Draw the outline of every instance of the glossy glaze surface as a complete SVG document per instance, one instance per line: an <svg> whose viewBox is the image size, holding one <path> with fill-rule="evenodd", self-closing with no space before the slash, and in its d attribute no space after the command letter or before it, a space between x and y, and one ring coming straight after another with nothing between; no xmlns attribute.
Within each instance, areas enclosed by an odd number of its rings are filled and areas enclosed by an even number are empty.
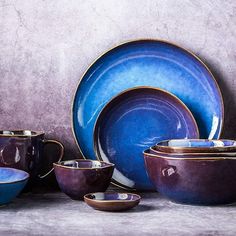
<svg viewBox="0 0 236 236"><path fill-rule="evenodd" d="M172 140L168 140L157 143L155 149L166 153L198 153L196 152L202 153L221 152L236 151L236 141L232 140L221 139L217 140L197 139L174 139Z"/></svg>
<svg viewBox="0 0 236 236"><path fill-rule="evenodd" d="M141 190L152 189L153 187L149 180L145 170L142 152L147 148L160 140L172 137L178 138L198 137L198 129L195 121L190 112L182 102L172 95L161 90L148 87L140 87L135 89L129 90L119 95L106 105L99 116L94 129L94 145L98 158L104 161L108 161L115 164L116 167L113 175L113 179L118 185Z"/></svg>
<svg viewBox="0 0 236 236"><path fill-rule="evenodd" d="M114 168L114 164L89 160L77 160L65 161L64 162L54 163L54 169L56 176L57 181L62 191L70 197L75 200L79 200L83 199L84 195L88 193L95 192L104 192L108 187L110 183Z"/></svg>
<svg viewBox="0 0 236 236"><path fill-rule="evenodd" d="M138 205L140 201L141 197L139 195L130 193L108 193L101 192L97 193L93 193L87 194L84 196L84 200L88 205L97 210L106 211L123 211L128 210Z"/></svg>
<svg viewBox="0 0 236 236"><path fill-rule="evenodd" d="M213 157L203 159L199 158L194 159L188 158L178 158L158 157L150 154L149 150L145 150L144 157L147 171L150 178L155 186L157 191L174 201L187 204L206 205L228 204L236 201L236 158L229 158L225 159L220 157L211 158Z"/></svg>
<svg viewBox="0 0 236 236"><path fill-rule="evenodd" d="M19 170L12 168L8 168L0 167L0 205L6 204L10 202L22 191L26 184L28 180L29 176L29 174L24 171Z"/></svg>
<svg viewBox="0 0 236 236"><path fill-rule="evenodd" d="M59 156L58 156L57 160L61 159L63 155L64 151L62 144L54 140L45 140L43 132L38 132L27 130L2 130L0 133L0 167L9 167L24 170L30 174L30 178L29 185L36 184L39 178L37 176L45 174L48 172L43 173L42 169L51 170L53 163L51 161L50 166L45 166L45 162L48 165L48 161L44 161L43 156L44 148L46 144L54 144L59 146L60 150Z"/></svg>
<svg viewBox="0 0 236 236"><path fill-rule="evenodd" d="M198 59L188 52L177 46L166 42L150 40L140 40L123 44L111 50L98 59L87 71L82 78L76 92L74 100L72 112L73 118L73 128L77 142L84 156L88 156L93 159L96 159L93 149L93 143L92 138L94 125L99 113L108 101L119 93L127 89L137 86L152 86L164 89L172 93L181 99L188 107L193 114L198 124L201 138L219 138L221 132L223 119L223 104L221 94L219 88L210 72L206 68Z"/></svg>

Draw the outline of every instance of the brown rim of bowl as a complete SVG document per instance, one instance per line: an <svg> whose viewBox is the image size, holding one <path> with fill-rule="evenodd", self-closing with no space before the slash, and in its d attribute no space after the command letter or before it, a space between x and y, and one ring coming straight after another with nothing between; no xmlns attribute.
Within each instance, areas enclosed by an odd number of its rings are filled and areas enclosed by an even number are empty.
<svg viewBox="0 0 236 236"><path fill-rule="evenodd" d="M208 147L182 147L176 146L178 147L173 146L171 147L169 146L159 145L160 143L167 142L174 140L185 141L221 141L231 141L235 143L236 143L236 141L231 139L171 139L167 140L163 140L159 142L155 145L158 148L156 149L161 148L158 151L169 153L181 153L181 150L188 150L192 152L196 152L200 150L206 151L208 150L212 150L216 149L221 150L223 151L224 149L229 150L235 149L236 151L236 144L234 147L233 145L229 146L223 146L218 147L214 146ZM185 153L188 153L184 151L182 151ZM202 153L204 153L203 151ZM169 150L171 151L168 151Z"/></svg>
<svg viewBox="0 0 236 236"><path fill-rule="evenodd" d="M151 146L149 149L157 155L164 156L170 156L168 157L177 156L181 157L188 156L205 156L203 155L214 157L215 154L216 156L217 157L226 155L224 156L226 157L236 157L236 150L235 152L231 151L233 152L194 152L190 153L184 152L185 153L179 152L165 152L157 150L154 149L155 146Z"/></svg>
<svg viewBox="0 0 236 236"><path fill-rule="evenodd" d="M62 168L70 169L83 170L87 170L102 169L110 167L112 167L116 166L112 163L96 160L91 160L85 159L87 160L81 159L75 159L71 160L67 160L59 162L52 163L54 164L52 165ZM85 168L76 167L72 167L63 165L64 162L68 162L69 161L74 161L81 162L79 161L88 162L97 162L106 164L106 166Z"/></svg>
<svg viewBox="0 0 236 236"><path fill-rule="evenodd" d="M211 157L174 157L160 156L156 154L153 154L146 152L151 149L145 149L147 150L143 151L143 155L146 155L150 157L157 158L167 159L174 160L196 160L200 161L205 160L212 161L229 160L236 160L236 157L213 157L215 156ZM191 153L189 153L189 156L191 156Z"/></svg>
<svg viewBox="0 0 236 236"><path fill-rule="evenodd" d="M89 200L96 202L112 202L110 203L115 202L134 202L139 201L141 200L141 196L137 194L131 193L120 193L120 192L116 194L126 194L133 195L139 198L135 200L101 200L88 198L89 195L100 193L105 194L114 194L114 192L96 192L94 193L89 193L85 195L84 194L84 199Z"/></svg>

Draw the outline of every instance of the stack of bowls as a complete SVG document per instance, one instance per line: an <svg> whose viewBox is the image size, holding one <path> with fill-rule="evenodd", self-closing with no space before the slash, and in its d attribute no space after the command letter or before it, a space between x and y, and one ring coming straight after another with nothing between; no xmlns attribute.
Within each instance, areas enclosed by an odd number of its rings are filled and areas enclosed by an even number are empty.
<svg viewBox="0 0 236 236"><path fill-rule="evenodd" d="M230 140L217 140L195 139L178 139L163 141L152 147L144 151L144 156L146 169L149 176L158 191L165 196L176 202L188 204L206 205L227 204L236 202L236 141Z"/></svg>

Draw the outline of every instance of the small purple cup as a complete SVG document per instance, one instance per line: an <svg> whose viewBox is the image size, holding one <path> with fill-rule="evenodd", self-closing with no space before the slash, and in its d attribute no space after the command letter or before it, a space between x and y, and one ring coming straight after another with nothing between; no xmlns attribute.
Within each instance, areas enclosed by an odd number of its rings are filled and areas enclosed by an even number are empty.
<svg viewBox="0 0 236 236"><path fill-rule="evenodd" d="M93 160L87 160L75 159L77 160L61 161L63 162L54 163L54 169L57 181L61 190L67 195L71 198L75 200L82 200L85 194L93 192L105 192L109 185L111 180L114 169L114 164L101 161Z"/></svg>

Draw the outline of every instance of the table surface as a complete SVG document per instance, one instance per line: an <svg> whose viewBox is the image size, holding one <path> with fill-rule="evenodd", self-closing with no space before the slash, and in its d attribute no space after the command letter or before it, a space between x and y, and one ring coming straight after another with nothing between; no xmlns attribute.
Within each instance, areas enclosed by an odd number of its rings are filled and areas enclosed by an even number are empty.
<svg viewBox="0 0 236 236"><path fill-rule="evenodd" d="M10 204L5 206L0 206L0 236L12 235L17 236L22 235L56 235L60 236L67 235L136 235L189 235L229 235L236 236L236 205L232 205L212 207L194 206L176 204L164 198L159 193L141 193L142 199L139 206L127 212L103 212L94 210L88 206L82 201L76 201L72 200L61 192L54 192L50 193L24 193Z"/></svg>

